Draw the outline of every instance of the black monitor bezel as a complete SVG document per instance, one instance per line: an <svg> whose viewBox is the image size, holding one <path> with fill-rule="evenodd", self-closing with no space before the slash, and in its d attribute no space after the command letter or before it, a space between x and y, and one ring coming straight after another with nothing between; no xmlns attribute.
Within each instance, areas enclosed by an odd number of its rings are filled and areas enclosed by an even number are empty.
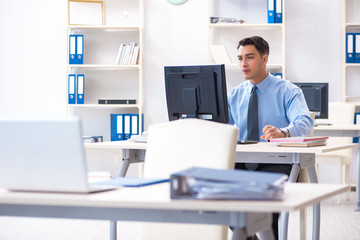
<svg viewBox="0 0 360 240"><path fill-rule="evenodd" d="M176 100L171 97L169 93L169 86L168 79L167 75L173 73L189 74L206 73L214 73L215 79L216 99L218 110L218 115L212 119L208 119L217 122L224 123L228 123L229 121L227 94L225 66L224 64L211 64L209 65L194 65L172 66L164 66L165 87L167 107L168 111L168 115L169 121L177 120L178 118L174 116L174 112L171 108L171 102Z"/></svg>
<svg viewBox="0 0 360 240"><path fill-rule="evenodd" d="M301 89L303 90L302 87L306 87L319 88L321 89L321 98L320 115L315 115L315 118L318 119L328 119L328 115L329 115L328 111L329 95L329 83L327 82L292 82ZM310 111L314 111L314 109L310 109L308 101L306 98L305 93L304 96Z"/></svg>

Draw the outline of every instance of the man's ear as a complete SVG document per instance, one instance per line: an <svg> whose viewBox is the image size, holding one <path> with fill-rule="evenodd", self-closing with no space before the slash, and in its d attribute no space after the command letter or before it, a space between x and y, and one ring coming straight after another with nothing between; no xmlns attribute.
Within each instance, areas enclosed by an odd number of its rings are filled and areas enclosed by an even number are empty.
<svg viewBox="0 0 360 240"><path fill-rule="evenodd" d="M263 64L266 65L268 61L268 55L264 54L262 57Z"/></svg>

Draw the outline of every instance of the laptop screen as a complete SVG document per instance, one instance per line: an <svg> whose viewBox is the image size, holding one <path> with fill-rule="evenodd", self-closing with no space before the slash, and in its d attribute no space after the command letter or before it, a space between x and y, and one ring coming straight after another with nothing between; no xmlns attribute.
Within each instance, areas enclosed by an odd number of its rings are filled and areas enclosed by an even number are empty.
<svg viewBox="0 0 360 240"><path fill-rule="evenodd" d="M82 140L81 125L80 118L70 117L53 119L47 118L0 118L0 131L2 135L0 139L0 187L7 188L13 190L69 192L87 192L87 172Z"/></svg>

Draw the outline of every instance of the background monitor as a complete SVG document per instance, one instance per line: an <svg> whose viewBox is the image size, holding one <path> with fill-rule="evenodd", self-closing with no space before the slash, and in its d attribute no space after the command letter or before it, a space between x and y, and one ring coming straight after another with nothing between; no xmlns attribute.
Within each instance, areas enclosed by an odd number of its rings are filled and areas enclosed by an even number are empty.
<svg viewBox="0 0 360 240"><path fill-rule="evenodd" d="M183 118L194 118L205 119L223 123L229 123L227 93L225 73L225 67L223 63L218 65L179 66L164 66L166 95L169 120L175 120Z"/></svg>
<svg viewBox="0 0 360 240"><path fill-rule="evenodd" d="M328 117L328 92L329 86L328 88L328 83L314 83L306 82L308 83L303 82L299 82L297 83L293 83L302 89L305 98L309 109L310 111L315 112L315 118L318 119L327 119Z"/></svg>

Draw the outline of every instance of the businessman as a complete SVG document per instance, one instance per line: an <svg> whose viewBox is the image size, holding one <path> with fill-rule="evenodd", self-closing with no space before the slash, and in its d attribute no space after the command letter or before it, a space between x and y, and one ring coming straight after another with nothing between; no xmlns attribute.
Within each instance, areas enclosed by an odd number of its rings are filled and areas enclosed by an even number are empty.
<svg viewBox="0 0 360 240"><path fill-rule="evenodd" d="M238 140L249 140L266 141L272 138L277 138L301 136L306 136L310 134L313 127L313 122L309 114L309 111L302 90L290 82L274 77L267 69L267 65L269 54L269 45L264 39L258 36L252 36L241 40L237 46L239 65L246 81L231 90L228 94L228 98L229 116L230 124L235 124L239 129ZM291 164L252 164L236 163L235 168L251 170L283 173L289 175L291 170ZM273 214L273 222L272 226L274 233L275 239L278 239L278 220L279 214Z"/></svg>

